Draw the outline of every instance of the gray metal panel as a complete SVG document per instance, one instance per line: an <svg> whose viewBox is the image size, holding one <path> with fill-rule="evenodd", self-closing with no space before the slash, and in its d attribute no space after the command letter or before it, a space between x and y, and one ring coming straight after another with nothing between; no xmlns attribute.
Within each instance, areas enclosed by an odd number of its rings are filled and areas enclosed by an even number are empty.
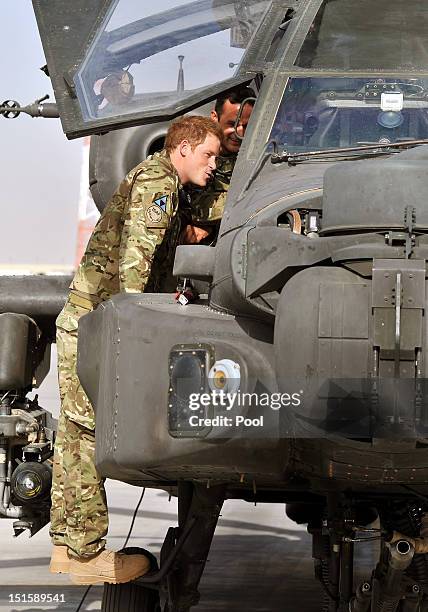
<svg viewBox="0 0 428 612"><path fill-rule="evenodd" d="M339 163L326 170L324 177L324 195L322 233L348 229L370 228L389 229L405 228L405 207L409 205L415 209L415 227L428 228L428 210L426 206L426 195L428 191L427 155L428 147L418 147L419 156L407 159L405 154L379 159Z"/></svg>
<svg viewBox="0 0 428 612"><path fill-rule="evenodd" d="M71 280L71 276L65 275L48 275L4 276L0 276L0 312L12 312L26 314L30 316L57 316L61 310L65 302Z"/></svg>
<svg viewBox="0 0 428 612"><path fill-rule="evenodd" d="M321 240L312 240L302 235L297 235L286 229L275 227L257 227L251 228L248 234L247 250L246 257L247 261L245 274L246 280L246 295L250 296L262 291L264 286L272 282L288 268L312 265L325 259L329 256L328 243ZM280 204L277 209L277 214L281 214Z"/></svg>
<svg viewBox="0 0 428 612"><path fill-rule="evenodd" d="M401 281L402 289L405 300L403 304L403 308L411 309L414 308L420 309L425 307L425 286L426 262L419 260L389 260L385 259L381 260L375 259L373 267L373 279L372 304L374 308L390 308L395 302L394 296L397 272L401 272Z"/></svg>
<svg viewBox="0 0 428 612"><path fill-rule="evenodd" d="M347 339L338 337L320 340L318 346L318 364L317 371L321 379L327 377L342 379L361 378L367 378L368 350L368 344L367 340Z"/></svg>
<svg viewBox="0 0 428 612"><path fill-rule="evenodd" d="M175 255L173 273L174 276L189 278L197 280L211 280L214 274L215 252L215 248L203 245L182 245L177 247Z"/></svg>
<svg viewBox="0 0 428 612"><path fill-rule="evenodd" d="M422 310L408 309L401 310L401 325L400 354L402 355L408 350L408 359L414 359L416 347L421 347L422 341L422 335L423 315ZM392 354L395 347L395 312L393 308L389 309L380 309L376 308L374 312L374 345L382 348L382 355Z"/></svg>
<svg viewBox="0 0 428 612"><path fill-rule="evenodd" d="M355 274L341 268L316 266L299 272L290 279L281 293L278 305L275 326L275 354L278 385L284 393L290 386L303 390L303 401L290 417L295 438L332 438L337 439L367 437L368 427L365 419L369 406L365 401L372 364L371 356L370 303L370 281L365 281ZM365 315L363 325L354 325L350 319L352 312ZM338 312L338 321L334 321L334 312Z"/></svg>
<svg viewBox="0 0 428 612"><path fill-rule="evenodd" d="M243 376L255 383L258 379L268 386L274 379L271 329L267 326L221 314L201 305L179 306L170 295L118 295L81 319L79 327L79 376L96 410L97 462L102 475L115 478L142 479L143 473L155 475L162 479L189 474L193 477L225 477L229 480L238 480L241 473L258 473L262 478L282 477L288 460L287 443L276 440L219 440L214 444L212 439L172 438L168 432L168 359L171 348L177 344L205 343L214 346L217 359L228 357L241 360Z"/></svg>
<svg viewBox="0 0 428 612"><path fill-rule="evenodd" d="M5 313L0 315L0 391L7 391L13 389L23 389L31 385L33 374L33 362L35 355L37 342L37 338L39 331L35 323L28 317L21 314Z"/></svg>
<svg viewBox="0 0 428 612"><path fill-rule="evenodd" d="M331 377L345 377L356 378L368 376L369 325L368 320L370 283L345 269L330 267L312 267L299 272L288 281L281 294L278 306L275 327L275 341L276 367L279 385L284 380L302 380L318 382ZM363 323L352 323L352 312L361 314L365 311ZM337 312L338 322L334 320ZM328 295L329 289L333 295Z"/></svg>
<svg viewBox="0 0 428 612"><path fill-rule="evenodd" d="M369 302L369 290L367 284L321 283L319 289L319 329L318 333L320 338L358 338L367 339L369 330L368 312Z"/></svg>

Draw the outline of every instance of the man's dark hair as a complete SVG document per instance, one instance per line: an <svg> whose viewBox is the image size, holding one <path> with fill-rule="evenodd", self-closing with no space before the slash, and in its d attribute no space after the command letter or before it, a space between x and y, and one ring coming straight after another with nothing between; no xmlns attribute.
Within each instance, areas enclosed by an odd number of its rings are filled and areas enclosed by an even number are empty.
<svg viewBox="0 0 428 612"><path fill-rule="evenodd" d="M219 119L221 115L223 110L224 103L228 100L233 104L237 104L242 102L247 98L253 97L254 98L256 97L255 92L250 87L246 86L238 86L223 93L217 98L214 110L215 110ZM248 104L254 105L254 101L249 101Z"/></svg>

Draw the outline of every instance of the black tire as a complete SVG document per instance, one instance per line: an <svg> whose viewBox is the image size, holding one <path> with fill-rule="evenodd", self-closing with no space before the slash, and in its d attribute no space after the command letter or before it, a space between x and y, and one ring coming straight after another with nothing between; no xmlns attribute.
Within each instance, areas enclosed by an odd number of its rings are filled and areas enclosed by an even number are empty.
<svg viewBox="0 0 428 612"><path fill-rule="evenodd" d="M134 583L125 583L116 585L105 584L103 593L103 597L101 607L101 612L160 612L159 593L155 590L141 587Z"/></svg>
<svg viewBox="0 0 428 612"><path fill-rule="evenodd" d="M101 612L161 612L158 590L148 588L141 586L134 582L114 585L105 583L101 607ZM146 550L137 548L128 548L121 551L127 554L145 554L151 561L151 571L156 571L158 568L156 558Z"/></svg>

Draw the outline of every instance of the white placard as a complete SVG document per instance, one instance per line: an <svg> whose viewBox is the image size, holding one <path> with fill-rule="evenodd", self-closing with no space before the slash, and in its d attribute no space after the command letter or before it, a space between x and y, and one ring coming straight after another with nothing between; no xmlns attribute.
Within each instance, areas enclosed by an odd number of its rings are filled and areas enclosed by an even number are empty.
<svg viewBox="0 0 428 612"><path fill-rule="evenodd" d="M404 98L403 93L397 93L381 93L381 107L382 111L402 111L404 103Z"/></svg>
<svg viewBox="0 0 428 612"><path fill-rule="evenodd" d="M184 294L180 294L178 298L178 301L182 306L186 306L187 305L189 301L185 296Z"/></svg>

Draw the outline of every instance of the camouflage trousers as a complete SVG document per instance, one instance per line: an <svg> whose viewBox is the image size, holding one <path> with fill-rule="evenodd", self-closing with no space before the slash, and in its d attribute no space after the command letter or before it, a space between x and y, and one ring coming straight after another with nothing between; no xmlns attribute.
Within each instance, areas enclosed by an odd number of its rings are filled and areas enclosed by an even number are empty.
<svg viewBox="0 0 428 612"><path fill-rule="evenodd" d="M54 454L50 535L54 544L68 546L71 554L78 556L90 556L103 549L108 526L108 514L103 481L99 476L95 467L95 438L93 409L81 385L77 375L77 330L68 331L57 327L58 373L61 404L61 410Z"/></svg>

